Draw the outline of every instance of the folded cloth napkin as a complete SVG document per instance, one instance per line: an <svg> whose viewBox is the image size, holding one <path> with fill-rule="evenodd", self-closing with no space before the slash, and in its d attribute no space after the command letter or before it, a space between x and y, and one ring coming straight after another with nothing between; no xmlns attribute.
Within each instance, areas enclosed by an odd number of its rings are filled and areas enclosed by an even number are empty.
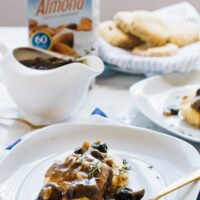
<svg viewBox="0 0 200 200"><path fill-rule="evenodd" d="M101 109L97 108L91 113L91 116L85 121L82 123L93 123L97 124L95 123L102 124L113 124L125 126L128 126L121 123L115 121L111 119L109 119L109 118ZM7 154L5 153L9 151L16 146L21 140L22 139L18 139L17 141L10 145L4 150L6 151L0 151L0 160ZM198 200L200 200L200 193L197 199Z"/></svg>
<svg viewBox="0 0 200 200"><path fill-rule="evenodd" d="M134 55L132 53L122 49L112 46L100 38L98 42L98 54L104 61L104 62L109 64L111 68L120 71L129 73L150 75L153 74L165 74L175 72L188 72L195 68L200 67L200 42L192 44L182 48L177 55L169 57L142 57ZM176 5L170 6L154 11L155 14L166 20L171 21L190 21L200 23L200 17L197 11L189 3L185 2Z"/></svg>

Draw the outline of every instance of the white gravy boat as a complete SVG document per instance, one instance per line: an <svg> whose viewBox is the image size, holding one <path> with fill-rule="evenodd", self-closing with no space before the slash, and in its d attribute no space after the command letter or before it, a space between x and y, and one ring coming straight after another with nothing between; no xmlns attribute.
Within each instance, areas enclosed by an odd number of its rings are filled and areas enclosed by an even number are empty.
<svg viewBox="0 0 200 200"><path fill-rule="evenodd" d="M0 45L0 51L4 54L0 62L0 77L1 81L6 87L11 97L18 106L26 113L30 115L49 122L57 122L68 118L80 107L87 95L89 86L92 80L103 72L104 68L103 62L97 56L87 56L83 58L87 61L87 65L79 62L68 64L58 68L47 70L32 69L20 63L19 60L28 59L32 59L42 55L43 58L49 56L49 54L45 54L42 50L37 50L33 48L19 48L6 52L5 48Z"/></svg>

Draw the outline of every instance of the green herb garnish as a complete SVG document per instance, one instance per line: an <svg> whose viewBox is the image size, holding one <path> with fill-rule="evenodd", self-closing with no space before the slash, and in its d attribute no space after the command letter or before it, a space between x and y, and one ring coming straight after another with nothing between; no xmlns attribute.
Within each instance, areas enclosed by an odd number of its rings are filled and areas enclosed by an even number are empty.
<svg viewBox="0 0 200 200"><path fill-rule="evenodd" d="M97 173L101 173L101 170L98 165L100 163L98 162L94 164L91 164L92 168L91 166L92 170L92 171L88 173L88 178L90 178L95 177L93 176Z"/></svg>

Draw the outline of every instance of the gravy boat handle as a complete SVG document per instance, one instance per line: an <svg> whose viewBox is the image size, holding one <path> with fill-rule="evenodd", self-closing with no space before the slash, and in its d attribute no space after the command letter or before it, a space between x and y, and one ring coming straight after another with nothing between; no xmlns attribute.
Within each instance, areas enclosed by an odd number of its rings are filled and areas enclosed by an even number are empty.
<svg viewBox="0 0 200 200"><path fill-rule="evenodd" d="M86 58L88 62L88 66L87 67L89 70L90 71L96 76L101 75L99 74L103 73L104 69L104 64L102 60L97 56L93 55L88 55L90 56L85 56L85 58Z"/></svg>
<svg viewBox="0 0 200 200"><path fill-rule="evenodd" d="M0 57L1 59L4 55L5 54L8 52L9 52L9 50L4 44L0 43ZM2 82L2 75L0 70L0 82Z"/></svg>
<svg viewBox="0 0 200 200"><path fill-rule="evenodd" d="M0 43L0 52L1 56L2 56L8 52L9 50L8 49L4 44Z"/></svg>

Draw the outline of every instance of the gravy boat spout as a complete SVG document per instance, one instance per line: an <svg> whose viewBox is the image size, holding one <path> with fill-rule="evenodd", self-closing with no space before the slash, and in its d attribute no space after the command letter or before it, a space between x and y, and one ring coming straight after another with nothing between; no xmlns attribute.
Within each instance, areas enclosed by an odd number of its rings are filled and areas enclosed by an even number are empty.
<svg viewBox="0 0 200 200"><path fill-rule="evenodd" d="M101 74L104 70L104 65L101 59L96 56L86 56L79 59L77 59L76 62L69 64L63 65L62 67L49 71L49 73L56 73L61 75L58 76L62 76L61 74L65 72L65 76L69 76L71 77L70 79L74 78L76 80L70 80L73 82L77 82L85 81L85 83L88 82L90 83L91 80Z"/></svg>
<svg viewBox="0 0 200 200"><path fill-rule="evenodd" d="M50 122L58 122L70 117L82 104L86 98L89 86L92 80L103 72L104 68L103 62L97 56L87 56L71 62L58 58L53 58L52 55L48 55L41 51L30 48L24 48L19 51L20 48L6 54L1 61L0 65L0 69L4 85L6 86L10 95L17 105L25 112L40 119L49 121ZM50 67L51 64L51 68L46 69L45 67ZM57 65L61 62L61 66ZM43 65L47 62L47 66Z"/></svg>

